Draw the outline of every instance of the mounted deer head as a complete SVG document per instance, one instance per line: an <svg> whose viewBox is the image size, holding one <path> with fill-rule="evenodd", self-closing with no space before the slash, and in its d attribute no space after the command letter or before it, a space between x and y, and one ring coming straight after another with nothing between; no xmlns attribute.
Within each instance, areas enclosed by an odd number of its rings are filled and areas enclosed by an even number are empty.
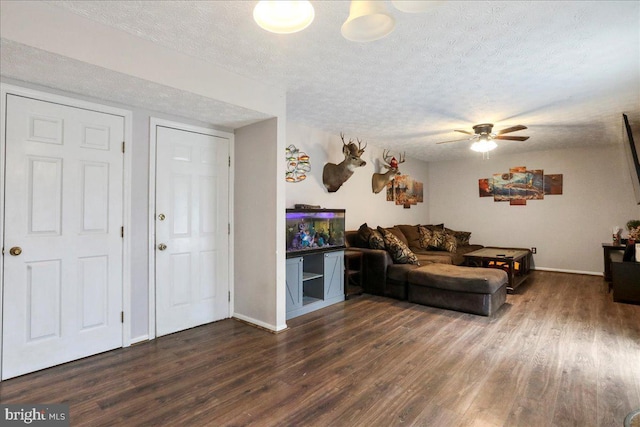
<svg viewBox="0 0 640 427"><path fill-rule="evenodd" d="M358 144L357 147L351 138L348 143L345 142L343 133L340 134L343 144L343 153L345 158L340 164L326 163L323 169L323 183L329 192L336 192L346 180L350 178L356 168L367 165L365 161L360 158L366 147L366 142L364 147L361 147L362 140L357 140Z"/></svg>
<svg viewBox="0 0 640 427"><path fill-rule="evenodd" d="M401 154L399 162L395 157L389 157L389 150L384 150L383 155L384 167L388 169L386 173L383 174L379 173L374 173L372 176L372 188L373 192L377 194L384 189L387 184L393 180L395 176L400 174L399 165L400 164L405 162L405 153Z"/></svg>

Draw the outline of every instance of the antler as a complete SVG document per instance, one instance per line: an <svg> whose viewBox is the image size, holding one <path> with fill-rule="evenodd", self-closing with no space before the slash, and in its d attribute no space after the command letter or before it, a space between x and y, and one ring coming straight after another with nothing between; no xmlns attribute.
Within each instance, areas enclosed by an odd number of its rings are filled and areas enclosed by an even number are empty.
<svg viewBox="0 0 640 427"><path fill-rule="evenodd" d="M387 149L383 150L383 158L384 162L388 165L390 165L390 164L392 157L393 156L389 156L390 150L385 150Z"/></svg>
<svg viewBox="0 0 640 427"><path fill-rule="evenodd" d="M344 135L342 131L340 134L341 139L343 143L343 145L348 145L352 143L354 141L351 139L350 138L349 143L346 143L344 140Z"/></svg>
<svg viewBox="0 0 640 427"><path fill-rule="evenodd" d="M393 160L393 156L390 156L390 150L383 150L383 158L388 168L391 169L391 164ZM400 164L405 162L405 154L407 153L404 153L400 154L399 159L396 164Z"/></svg>
<svg viewBox="0 0 640 427"><path fill-rule="evenodd" d="M364 147L361 147L361 143L364 141L362 141L358 138L357 137L358 147L358 151L360 155L363 153L367 145L366 141Z"/></svg>

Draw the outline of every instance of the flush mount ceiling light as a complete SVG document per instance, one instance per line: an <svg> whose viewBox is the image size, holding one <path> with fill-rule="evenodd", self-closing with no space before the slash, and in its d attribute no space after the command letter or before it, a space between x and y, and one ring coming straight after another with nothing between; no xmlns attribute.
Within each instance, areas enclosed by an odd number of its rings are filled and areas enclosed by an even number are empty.
<svg viewBox="0 0 640 427"><path fill-rule="evenodd" d="M403 0L392 0L391 2L395 8L403 12L410 13L418 13L427 12L445 1L432 1L420 0L422 1L410 0L405 1Z"/></svg>
<svg viewBox="0 0 640 427"><path fill-rule="evenodd" d="M253 14L254 19L261 28L274 33L285 34L295 33L304 29L312 23L315 15L313 7L309 1L267 1L263 0L258 2L254 9Z"/></svg>
<svg viewBox="0 0 640 427"><path fill-rule="evenodd" d="M395 18L387 12L384 3L380 1L364 1L352 0L350 6L350 13L348 18L341 27L341 32L344 37L350 41L367 42L377 40L386 36L392 32L395 26Z"/></svg>

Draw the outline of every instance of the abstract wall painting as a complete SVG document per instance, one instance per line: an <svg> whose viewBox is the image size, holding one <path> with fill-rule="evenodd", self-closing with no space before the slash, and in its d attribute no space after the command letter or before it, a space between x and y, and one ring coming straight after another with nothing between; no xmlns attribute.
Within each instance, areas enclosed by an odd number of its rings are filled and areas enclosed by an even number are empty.
<svg viewBox="0 0 640 427"><path fill-rule="evenodd" d="M544 194L551 195L559 195L563 194L563 174L551 174L544 176Z"/></svg>
<svg viewBox="0 0 640 427"><path fill-rule="evenodd" d="M493 187L493 179L483 178L479 180L479 196L482 197L493 197L494 192Z"/></svg>
<svg viewBox="0 0 640 427"><path fill-rule="evenodd" d="M479 197L493 197L495 202L509 202L510 205L517 206L525 206L528 200L543 200L545 195L555 195L562 194L562 174L544 175L544 171L540 169L536 169L530 170L523 166L511 167L508 173L499 173L493 174L491 178L483 178L478 180Z"/></svg>

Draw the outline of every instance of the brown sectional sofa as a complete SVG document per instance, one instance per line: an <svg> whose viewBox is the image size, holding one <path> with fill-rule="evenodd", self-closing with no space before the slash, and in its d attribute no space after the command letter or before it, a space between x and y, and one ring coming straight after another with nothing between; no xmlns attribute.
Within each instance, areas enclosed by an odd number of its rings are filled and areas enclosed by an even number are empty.
<svg viewBox="0 0 640 427"><path fill-rule="evenodd" d="M410 264L396 264L389 253L382 249L370 249L358 239L358 230L349 231L345 233L347 247L351 249L357 249L363 252L363 290L367 293L395 298L404 300L408 298L408 273L418 267L433 263L460 265L464 262L464 254L483 248L483 245L465 244L457 245L456 252L441 250L426 249L420 246L420 237L418 225L396 225L392 227L385 228L406 244L411 251L416 254L420 265Z"/></svg>

